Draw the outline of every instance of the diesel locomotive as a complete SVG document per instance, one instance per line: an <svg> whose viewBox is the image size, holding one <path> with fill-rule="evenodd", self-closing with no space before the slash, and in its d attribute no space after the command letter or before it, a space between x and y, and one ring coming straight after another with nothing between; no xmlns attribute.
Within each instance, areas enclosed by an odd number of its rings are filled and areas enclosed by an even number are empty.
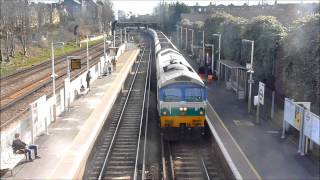
<svg viewBox="0 0 320 180"><path fill-rule="evenodd" d="M160 31L156 31L152 29L147 29L148 33L152 36L155 49L157 77L157 106L160 119L160 124L161 130L166 140L196 139L200 137L204 134L206 124L205 120L207 100L207 93L205 84L194 69L190 65L168 37Z"/></svg>

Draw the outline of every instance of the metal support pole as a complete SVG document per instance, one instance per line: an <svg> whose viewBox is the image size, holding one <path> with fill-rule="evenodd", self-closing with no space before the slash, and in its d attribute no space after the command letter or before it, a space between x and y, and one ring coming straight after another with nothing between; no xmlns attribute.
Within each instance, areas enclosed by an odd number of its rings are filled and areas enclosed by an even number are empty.
<svg viewBox="0 0 320 180"><path fill-rule="evenodd" d="M272 91L272 98L271 111L271 118L273 121L274 117L274 110L275 106L274 108L275 102L275 91Z"/></svg>
<svg viewBox="0 0 320 180"><path fill-rule="evenodd" d="M211 59L211 65L212 73L214 73L214 44L212 44L212 48Z"/></svg>
<svg viewBox="0 0 320 180"><path fill-rule="evenodd" d="M89 52L88 47L89 37L87 34L87 41L86 46L87 44L86 50L87 64L87 71L89 71Z"/></svg>
<svg viewBox="0 0 320 180"><path fill-rule="evenodd" d="M218 74L220 74L220 68L221 54L221 34L219 34L218 51L219 49L218 60L218 65L219 63L218 70ZM218 79L220 79L219 76Z"/></svg>
<svg viewBox="0 0 320 180"><path fill-rule="evenodd" d="M181 25L180 30L180 46L182 49L183 43L183 42L182 39L183 41L182 36L182 32L183 34L182 29L183 27Z"/></svg>
<svg viewBox="0 0 320 180"><path fill-rule="evenodd" d="M185 42L185 49L187 52L187 43L188 45L187 37L187 33L188 29L186 28L185 27L186 32L185 30L186 34L185 39L186 37Z"/></svg>
<svg viewBox="0 0 320 180"><path fill-rule="evenodd" d="M203 44L202 45L202 52L203 56L202 57L204 62L205 60L205 46L204 35L204 31L202 31L202 37L203 35L202 40ZM204 63L205 65L205 62ZM200 62L200 64L201 64L201 63Z"/></svg>
<svg viewBox="0 0 320 180"><path fill-rule="evenodd" d="M52 104L53 112L53 121L56 121L56 100L55 85L55 70L54 65L55 67L54 60L54 51L53 42L51 43L52 59L52 85L53 83L52 88L53 94L52 98L53 96L53 106Z"/></svg>
<svg viewBox="0 0 320 180"><path fill-rule="evenodd" d="M259 124L260 122L259 116L260 112L260 102L258 102L256 116L256 123Z"/></svg>
<svg viewBox="0 0 320 180"><path fill-rule="evenodd" d="M68 57L67 58L67 81L69 82L67 82L70 86L71 79L70 64L70 62L68 61L70 61ZM70 110L70 91L71 90L67 89L68 95L67 104L68 108L67 109L69 113Z"/></svg>
<svg viewBox="0 0 320 180"><path fill-rule="evenodd" d="M250 114L251 110L251 98L252 94L251 96L252 90L252 85L253 81L252 83L253 69L253 59L254 45L254 41L251 41L251 63L250 61L251 65L250 76L249 85L250 83L249 87L249 91L248 106L248 111Z"/></svg>
<svg viewBox="0 0 320 180"><path fill-rule="evenodd" d="M120 30L120 44L122 44L123 40L122 33L123 33L121 28Z"/></svg>
<svg viewBox="0 0 320 180"><path fill-rule="evenodd" d="M116 31L114 29L113 34L113 47L115 47L116 43L115 45L116 41L115 43L116 37L116 33L115 35Z"/></svg>
<svg viewBox="0 0 320 180"><path fill-rule="evenodd" d="M177 39L177 44L179 44L179 33L178 35L179 29L178 31L179 27L177 24L176 28L177 26L176 32L177 30L177 35L176 33Z"/></svg>
<svg viewBox="0 0 320 180"><path fill-rule="evenodd" d="M124 28L125 33L125 37L124 42L127 42L127 37L126 28Z"/></svg>

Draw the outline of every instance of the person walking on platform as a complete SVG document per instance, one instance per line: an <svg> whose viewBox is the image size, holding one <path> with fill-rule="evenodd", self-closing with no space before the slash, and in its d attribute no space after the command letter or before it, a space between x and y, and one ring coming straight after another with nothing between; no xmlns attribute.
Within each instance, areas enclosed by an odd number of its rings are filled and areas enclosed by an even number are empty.
<svg viewBox="0 0 320 180"><path fill-rule="evenodd" d="M87 88L90 88L90 83L91 77L90 70L89 70L86 76Z"/></svg>
<svg viewBox="0 0 320 180"><path fill-rule="evenodd" d="M30 161L32 161L31 152L32 149L34 151L35 159L41 158L37 155L38 147L37 145L28 145L20 139L20 134L18 133L15 134L15 139L13 141L12 146L14 153L19 154L23 154L21 153L27 154Z"/></svg>
<svg viewBox="0 0 320 180"><path fill-rule="evenodd" d="M114 73L116 70L116 59L114 57L112 60L113 70Z"/></svg>

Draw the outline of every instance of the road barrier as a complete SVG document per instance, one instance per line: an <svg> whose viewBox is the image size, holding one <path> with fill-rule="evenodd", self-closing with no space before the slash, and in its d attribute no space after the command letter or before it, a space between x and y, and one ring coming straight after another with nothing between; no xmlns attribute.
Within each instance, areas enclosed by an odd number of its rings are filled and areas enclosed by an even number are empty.
<svg viewBox="0 0 320 180"><path fill-rule="evenodd" d="M287 98L285 98L283 123L282 138L285 138L285 132L288 130L289 126L295 127L294 128L299 131L299 140L298 151L301 155L305 155L308 151L308 149L312 149L313 145L313 142L320 146L320 120L319 116L315 114L310 111L310 103L308 102L295 102L294 100ZM310 143L308 143L309 141L310 139Z"/></svg>

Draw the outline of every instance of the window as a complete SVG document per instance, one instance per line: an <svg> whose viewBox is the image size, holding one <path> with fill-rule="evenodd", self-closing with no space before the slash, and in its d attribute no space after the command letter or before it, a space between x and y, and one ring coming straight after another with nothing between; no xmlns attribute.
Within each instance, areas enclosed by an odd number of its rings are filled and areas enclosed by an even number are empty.
<svg viewBox="0 0 320 180"><path fill-rule="evenodd" d="M182 94L181 89L175 88L168 88L163 90L164 94L163 92L164 97L164 101L168 102L172 102L181 101L182 97Z"/></svg>
<svg viewBox="0 0 320 180"><path fill-rule="evenodd" d="M203 99L204 95L203 92L201 88L186 88L185 91L185 97L186 101L191 102L196 102L203 101L204 97Z"/></svg>

